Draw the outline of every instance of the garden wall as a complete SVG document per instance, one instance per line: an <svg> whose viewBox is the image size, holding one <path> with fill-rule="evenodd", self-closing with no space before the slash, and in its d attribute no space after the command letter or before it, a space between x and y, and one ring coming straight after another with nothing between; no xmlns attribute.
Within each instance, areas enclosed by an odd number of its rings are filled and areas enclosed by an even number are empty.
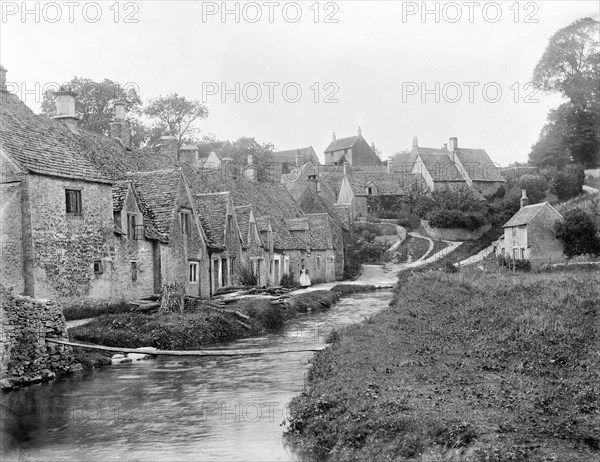
<svg viewBox="0 0 600 462"><path fill-rule="evenodd" d="M57 374L80 371L82 365L74 362L73 353L71 347L46 342L46 338L54 338L68 341L68 337L65 320L60 305L56 302L48 300L38 300L25 296L13 295L11 290L0 285L0 387L5 390L16 386L50 380L55 378Z"/></svg>
<svg viewBox="0 0 600 462"><path fill-rule="evenodd" d="M439 240L458 241L470 241L479 239L484 234L491 229L491 224L486 224L472 231L464 228L435 228L430 226L428 220L421 220L421 225L426 235L433 239Z"/></svg>

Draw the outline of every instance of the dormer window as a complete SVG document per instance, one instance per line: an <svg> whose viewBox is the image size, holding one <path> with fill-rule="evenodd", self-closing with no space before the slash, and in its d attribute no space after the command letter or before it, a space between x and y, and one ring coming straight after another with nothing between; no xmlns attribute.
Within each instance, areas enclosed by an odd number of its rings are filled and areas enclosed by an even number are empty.
<svg viewBox="0 0 600 462"><path fill-rule="evenodd" d="M374 191L373 187L369 186L368 188L367 186L367 194L369 195L373 195Z"/></svg>
<svg viewBox="0 0 600 462"><path fill-rule="evenodd" d="M180 213L180 221L182 233L186 235L190 235L191 233L191 211L189 210L181 210Z"/></svg>

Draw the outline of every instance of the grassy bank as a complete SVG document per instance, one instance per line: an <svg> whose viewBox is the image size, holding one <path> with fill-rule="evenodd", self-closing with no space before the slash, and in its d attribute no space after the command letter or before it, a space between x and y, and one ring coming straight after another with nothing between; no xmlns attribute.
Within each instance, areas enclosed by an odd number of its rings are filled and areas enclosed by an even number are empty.
<svg viewBox="0 0 600 462"><path fill-rule="evenodd" d="M195 349L205 346L258 335L268 330L283 329L286 320L295 317L300 313L308 311L318 312L327 309L338 300L338 295L330 291L315 291L290 297L287 301L287 306L274 304L269 299L257 298L249 298L228 306L226 310L217 310L207 307L201 303L188 305L184 313L151 313L131 312L102 315L83 325L69 329L69 337L73 341L112 346L131 348L150 346L160 349ZM76 359L87 369L104 365L111 354L101 353L91 350L75 349ZM233 311L237 311L249 317L240 319Z"/></svg>
<svg viewBox="0 0 600 462"><path fill-rule="evenodd" d="M556 460L591 461L600 459L600 276L598 272L579 272L544 274L487 273L465 270L457 274L433 272L404 277L390 307L361 324L339 332L333 345L316 356L308 378L309 391L292 400L288 439L305 456L335 460L411 460L534 461Z"/></svg>

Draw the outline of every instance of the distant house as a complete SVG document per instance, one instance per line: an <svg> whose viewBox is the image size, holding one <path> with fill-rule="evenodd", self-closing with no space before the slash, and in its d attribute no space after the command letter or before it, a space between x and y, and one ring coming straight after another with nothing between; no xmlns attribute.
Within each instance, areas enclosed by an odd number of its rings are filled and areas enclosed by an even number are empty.
<svg viewBox="0 0 600 462"><path fill-rule="evenodd" d="M292 168L303 165L309 162L313 165L319 165L320 161L315 151L312 146L307 147L274 152L273 155L274 162L280 163L282 166L282 174L289 174Z"/></svg>
<svg viewBox="0 0 600 462"><path fill-rule="evenodd" d="M501 171L492 161L484 149L459 148L458 139L454 137L449 139L449 144L445 144L441 149L422 147L418 145L418 139L414 137L411 153L399 154L393 159L392 168L394 172L419 174L423 178L432 192L467 187L482 195L490 195L496 192L505 182L501 175Z"/></svg>
<svg viewBox="0 0 600 462"><path fill-rule="evenodd" d="M381 162L374 149L364 140L360 127L356 136L337 139L334 132L332 140L326 149L324 154L325 164L342 164L347 161L351 166L373 166L380 165Z"/></svg>
<svg viewBox="0 0 600 462"><path fill-rule="evenodd" d="M522 207L507 223L503 225L504 233L497 242L496 255L512 259L519 259L528 260L534 265L559 262L564 261L563 247L560 241L554 235L555 222L564 220L561 214L547 202L531 205L525 205L528 201L524 193L521 201Z"/></svg>
<svg viewBox="0 0 600 462"><path fill-rule="evenodd" d="M210 260L211 288L212 293L220 289L237 283L237 266L244 264L242 252L243 239L238 224L234 206L229 191L214 193L194 194L194 202L207 237Z"/></svg>

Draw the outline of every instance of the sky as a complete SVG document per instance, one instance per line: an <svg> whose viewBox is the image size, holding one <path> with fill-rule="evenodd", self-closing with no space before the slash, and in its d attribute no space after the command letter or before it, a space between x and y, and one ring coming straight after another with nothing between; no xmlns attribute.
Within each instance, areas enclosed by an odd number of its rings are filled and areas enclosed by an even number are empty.
<svg viewBox="0 0 600 462"><path fill-rule="evenodd" d="M546 48L549 38L558 30L583 17L599 18L597 1L505 1L425 2L388 1L284 2L116 1L98 2L77 1L39 2L3 1L0 28L0 63L8 69L7 84L34 112L39 112L43 90L77 76L100 80L108 78L124 86L135 87L144 101L174 92L207 105L210 115L198 124L202 134L212 134L221 140L250 136L262 143L273 142L277 151L312 146L321 158L335 131L337 138L356 135L359 126L365 139L381 150L383 159L411 147L414 135L422 146L440 148L451 137L457 137L459 147L482 148L501 166L514 162L525 162L550 110L563 102L559 95L536 92L529 83L534 68Z"/></svg>

